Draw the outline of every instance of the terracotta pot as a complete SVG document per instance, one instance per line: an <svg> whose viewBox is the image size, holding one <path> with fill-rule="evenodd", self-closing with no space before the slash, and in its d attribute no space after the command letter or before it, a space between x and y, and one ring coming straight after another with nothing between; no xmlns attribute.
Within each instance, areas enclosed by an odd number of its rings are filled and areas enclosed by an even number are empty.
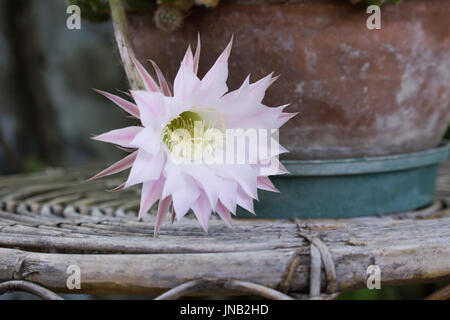
<svg viewBox="0 0 450 320"><path fill-rule="evenodd" d="M233 34L235 39L230 65L229 89L236 89L250 72L253 81L273 71L282 76L269 91L264 101L268 105L275 106L291 102L288 111L301 113L281 129L281 142L291 151L287 159L328 159L399 154L430 149L438 144L449 122L450 72L450 1L434 0L405 1L397 6L383 6L381 14L381 30L367 30L366 25L367 14L364 7L352 6L346 1L327 0L285 2L277 1L224 1L214 10L196 9L186 20L182 29L173 33L165 33L154 26L152 14L128 13L134 48L139 58L152 58L173 79L189 42L195 47L197 32L201 33L202 41L201 75L211 66Z"/></svg>

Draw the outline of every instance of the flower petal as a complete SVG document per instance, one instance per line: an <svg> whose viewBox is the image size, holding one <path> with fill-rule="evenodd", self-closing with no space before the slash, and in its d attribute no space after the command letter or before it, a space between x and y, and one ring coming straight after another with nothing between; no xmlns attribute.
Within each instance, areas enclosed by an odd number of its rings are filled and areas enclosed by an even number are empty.
<svg viewBox="0 0 450 320"><path fill-rule="evenodd" d="M253 168L249 165L244 164L240 164L234 165L229 164L225 165L214 166L215 170L219 176L230 179L230 178L238 183L241 188L252 198L257 199L257 175Z"/></svg>
<svg viewBox="0 0 450 320"><path fill-rule="evenodd" d="M252 165L252 166L256 171L258 176L267 176L276 175L289 174L289 173L282 163L281 163L277 157L273 157L273 158L265 160L258 164Z"/></svg>
<svg viewBox="0 0 450 320"><path fill-rule="evenodd" d="M161 198L162 190L164 183L164 178L161 176L158 180L154 181L144 182L143 184L140 205L140 209L138 219L141 219L144 214L152 207L157 200Z"/></svg>
<svg viewBox="0 0 450 320"><path fill-rule="evenodd" d="M171 91L169 86L165 78L160 69L157 65L153 60L150 60L154 68L157 75L160 87L162 91L165 96L171 96Z"/></svg>
<svg viewBox="0 0 450 320"><path fill-rule="evenodd" d="M212 172L207 166L194 164L188 164L183 167L183 171L191 176L195 180L200 184L206 195L210 203L210 207L214 208L216 206L219 195L219 190L218 186L220 186L222 182L222 179Z"/></svg>
<svg viewBox="0 0 450 320"><path fill-rule="evenodd" d="M164 165L165 159L163 152L156 153L155 155L152 155L143 150L139 150L135 161L131 169L130 174L126 183L126 188L130 187L130 186L149 181L157 180L160 176Z"/></svg>
<svg viewBox="0 0 450 320"><path fill-rule="evenodd" d="M164 186L163 193L162 197L164 198L172 194L176 191L180 189L184 189L186 185L186 180L184 176L177 166L170 161L167 161L164 169L164 173L166 180Z"/></svg>
<svg viewBox="0 0 450 320"><path fill-rule="evenodd" d="M138 149L136 148L127 148L119 146L116 145L117 148L123 151L130 153L134 152Z"/></svg>
<svg viewBox="0 0 450 320"><path fill-rule="evenodd" d="M116 187L112 189L106 191L109 192L116 192L124 189L125 187L126 182L125 184L125 182Z"/></svg>
<svg viewBox="0 0 450 320"><path fill-rule="evenodd" d="M236 213L237 200L237 191L238 185L236 182L229 179L223 179L222 182L219 198L219 202L221 202L230 212L234 214Z"/></svg>
<svg viewBox="0 0 450 320"><path fill-rule="evenodd" d="M280 77L273 77L273 73L270 74L254 83L250 84L249 89L251 91L251 95L254 100L254 102L259 103L263 100L266 90Z"/></svg>
<svg viewBox="0 0 450 320"><path fill-rule="evenodd" d="M254 215L256 215L254 211L254 208L253 199L249 196L239 187L238 189L237 196L237 204L243 208L250 212Z"/></svg>
<svg viewBox="0 0 450 320"><path fill-rule="evenodd" d="M251 148L250 151L252 152L251 156L259 161L266 161L281 154L289 152L277 141L272 136L268 137L263 137L261 134L259 138L259 143L257 148ZM268 141L270 138L270 142ZM270 134L270 132L267 133Z"/></svg>
<svg viewBox="0 0 450 320"><path fill-rule="evenodd" d="M180 220L189 210L200 195L200 191L195 184L191 184L184 189L180 189L176 191L172 194L173 201L173 205L175 209L177 220Z"/></svg>
<svg viewBox="0 0 450 320"><path fill-rule="evenodd" d="M132 115L133 117L138 118L140 117L139 110L137 106L133 103L126 100L118 96L111 94L110 93L95 89L92 89L95 91L100 94L101 94L113 102L125 111Z"/></svg>
<svg viewBox="0 0 450 320"><path fill-rule="evenodd" d="M136 126L127 127L110 131L106 133L93 137L92 139L99 141L115 144L127 148L133 148L136 146L131 143L135 137L143 128Z"/></svg>
<svg viewBox="0 0 450 320"><path fill-rule="evenodd" d="M193 71L193 60L194 60L190 44L182 61L182 64L190 70Z"/></svg>
<svg viewBox="0 0 450 320"><path fill-rule="evenodd" d="M201 89L203 93L203 99L206 101L218 99L224 95L228 90L226 83L228 76L228 60L232 47L233 37L222 54L219 57L211 69L206 74L201 81Z"/></svg>
<svg viewBox="0 0 450 320"><path fill-rule="evenodd" d="M165 114L165 109L164 96L159 92L137 91L130 91L139 109L141 122L145 126L157 127L160 122L160 118Z"/></svg>
<svg viewBox="0 0 450 320"><path fill-rule="evenodd" d="M106 169L97 174L87 181L91 181L102 177L111 175L122 171L127 169L131 167L136 158L138 152L134 152L121 160L112 165Z"/></svg>
<svg viewBox="0 0 450 320"><path fill-rule="evenodd" d="M257 178L258 184L258 188L264 190L279 193L280 191L276 188L268 177L267 177L262 176Z"/></svg>
<svg viewBox="0 0 450 320"><path fill-rule="evenodd" d="M291 119L297 115L299 114L297 113L281 113L280 115L275 122L275 128L279 128L282 126Z"/></svg>
<svg viewBox="0 0 450 320"><path fill-rule="evenodd" d="M193 205L192 208L195 215L203 228L205 232L208 232L208 224L211 213L211 207L210 207L208 199L205 193L202 192L199 197Z"/></svg>
<svg viewBox="0 0 450 320"><path fill-rule="evenodd" d="M220 199L217 205L216 210L216 211L220 217L224 220L229 227L233 227L232 226L231 214L230 213L220 201Z"/></svg>
<svg viewBox="0 0 450 320"><path fill-rule="evenodd" d="M197 102L195 98L200 94L199 90L201 83L197 76L193 72L191 68L182 63L174 81L174 96L184 102L191 107Z"/></svg>
<svg viewBox="0 0 450 320"><path fill-rule="evenodd" d="M197 45L197 46L193 62L193 71L196 75L198 73L199 59L200 59L201 47L200 34L198 34Z"/></svg>
<svg viewBox="0 0 450 320"><path fill-rule="evenodd" d="M144 150L150 154L155 154L159 152L161 148L161 144L160 131L156 130L151 127L146 127L140 132L136 135L132 142L132 144L136 145L139 149Z"/></svg>
<svg viewBox="0 0 450 320"><path fill-rule="evenodd" d="M132 56L131 58L135 66L143 81L146 90L153 92L158 92L161 90L160 89L152 77L146 70L142 65L136 58Z"/></svg>
<svg viewBox="0 0 450 320"><path fill-rule="evenodd" d="M159 230L161 224L164 218L167 214L170 206L171 200L172 200L171 197L167 197L167 198L160 200L156 220L154 234L155 238L156 237Z"/></svg>

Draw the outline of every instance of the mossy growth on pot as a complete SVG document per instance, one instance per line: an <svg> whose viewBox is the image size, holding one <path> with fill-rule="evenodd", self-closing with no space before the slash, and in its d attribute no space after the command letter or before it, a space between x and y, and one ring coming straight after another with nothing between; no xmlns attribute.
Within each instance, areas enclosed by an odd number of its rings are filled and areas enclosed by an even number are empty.
<svg viewBox="0 0 450 320"><path fill-rule="evenodd" d="M182 5L184 1L160 1L164 3L159 4L158 8L155 13L154 19L156 26L160 29L168 32L173 31L177 29L182 25L185 15L185 11L189 9L187 5L185 6L178 6L174 4L177 2L181 2ZM193 6L193 0L192 3Z"/></svg>
<svg viewBox="0 0 450 320"><path fill-rule="evenodd" d="M220 0L123 0L123 3L127 9L141 11L152 10L156 9L154 19L156 26L161 29L168 32L173 31L181 27L184 19L193 9L194 6L202 6L208 8L215 8L219 4ZM108 0L67 0L69 5L78 5L81 10L83 19L94 22L106 21L110 17ZM348 0L354 4L376 5L389 4L397 4L402 0Z"/></svg>
<svg viewBox="0 0 450 320"><path fill-rule="evenodd" d="M379 6L383 4L397 4L402 0L350 0L351 3L356 4L363 3L367 5L377 5Z"/></svg>
<svg viewBox="0 0 450 320"><path fill-rule="evenodd" d="M168 31L173 31L177 29L181 26L185 16L187 16L194 6L203 6L209 8L213 8L217 6L220 0L123 0L123 3L126 8L130 10L140 11L155 10L155 24L161 29ZM110 19L109 0L67 0L68 5L76 5L80 7L82 15L82 18L92 22L100 22Z"/></svg>
<svg viewBox="0 0 450 320"><path fill-rule="evenodd" d="M69 5L76 5L80 7L81 13L82 18L92 22L99 22L103 21L108 20L110 16L109 9L109 5L107 0L68 0L67 3Z"/></svg>

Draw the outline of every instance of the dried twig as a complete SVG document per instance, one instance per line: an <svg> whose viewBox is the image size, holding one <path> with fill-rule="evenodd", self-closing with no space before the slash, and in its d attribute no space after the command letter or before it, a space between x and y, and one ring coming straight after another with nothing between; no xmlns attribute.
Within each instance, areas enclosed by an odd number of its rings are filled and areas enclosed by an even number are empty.
<svg viewBox="0 0 450 320"><path fill-rule="evenodd" d="M449 300L450 298L450 285L447 286L435 292L426 298L426 300Z"/></svg>
<svg viewBox="0 0 450 320"><path fill-rule="evenodd" d="M243 292L248 294L257 295L268 299L277 300L294 300L290 297L280 292L262 285L257 284L245 281L233 280L194 280L182 284L168 291L155 299L156 300L172 300L177 299L183 296L196 291L201 291L207 289L211 290L212 289L220 292L222 290Z"/></svg>
<svg viewBox="0 0 450 320"><path fill-rule="evenodd" d="M43 287L31 282L22 280L15 280L11 281L7 281L0 284L0 295L12 291L22 291L30 293L40 297L46 300L63 300L62 297Z"/></svg>

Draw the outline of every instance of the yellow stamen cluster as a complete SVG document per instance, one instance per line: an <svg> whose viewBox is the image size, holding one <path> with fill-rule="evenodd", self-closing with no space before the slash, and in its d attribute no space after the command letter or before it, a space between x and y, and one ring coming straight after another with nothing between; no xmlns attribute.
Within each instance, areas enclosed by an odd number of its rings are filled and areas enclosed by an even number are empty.
<svg viewBox="0 0 450 320"><path fill-rule="evenodd" d="M167 148L175 158L190 162L200 161L204 156L206 151L209 155L214 154L215 150L222 145L222 139L221 134L217 134L215 127L215 121L206 120L201 116L199 112L193 111L185 111L173 119L166 125L161 134L161 139ZM196 110L194 107L192 110Z"/></svg>

